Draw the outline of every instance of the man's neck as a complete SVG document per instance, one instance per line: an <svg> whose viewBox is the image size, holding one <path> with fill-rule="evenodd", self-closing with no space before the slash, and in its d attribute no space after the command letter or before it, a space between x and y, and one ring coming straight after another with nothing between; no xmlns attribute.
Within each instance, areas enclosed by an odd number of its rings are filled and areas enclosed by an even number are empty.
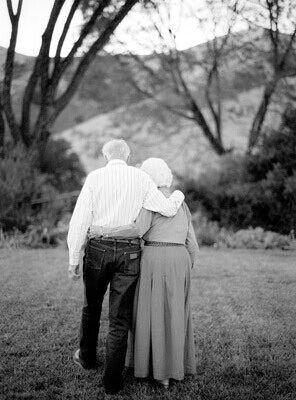
<svg viewBox="0 0 296 400"><path fill-rule="evenodd" d="M127 165L126 161L122 159L112 159L108 161L107 165Z"/></svg>

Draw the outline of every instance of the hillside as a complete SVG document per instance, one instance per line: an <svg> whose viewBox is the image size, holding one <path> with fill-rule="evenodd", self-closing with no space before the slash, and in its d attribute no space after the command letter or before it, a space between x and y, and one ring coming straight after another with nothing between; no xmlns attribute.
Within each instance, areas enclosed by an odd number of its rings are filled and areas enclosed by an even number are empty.
<svg viewBox="0 0 296 400"><path fill-rule="evenodd" d="M152 156L164 158L173 168L178 175L194 176L200 171L215 163L217 158L201 135L199 129L193 122L181 119L161 108L151 100L144 100L130 106L123 106L111 112L100 115L56 135L56 137L61 137L71 142L73 148L80 156L85 167L89 171L102 165L103 160L100 156L100 150L103 143L111 138L124 138L130 143L133 153L132 163L136 164L148 157ZM226 101L223 122L225 129L225 144L243 150L246 144L247 133L250 126L252 116L257 105L261 89L257 88L241 93L238 98ZM270 117L276 124L278 117L275 115Z"/></svg>
<svg viewBox="0 0 296 400"><path fill-rule="evenodd" d="M151 100L140 100L135 104L125 104L117 109L95 117L63 132L60 135L70 141L89 171L103 164L100 155L100 148L105 141L112 137L124 138L129 141L133 149L133 162L137 163L149 156L158 156L166 159L178 175L195 176L201 171L217 162L217 158L202 135L199 128L194 122L182 119L163 109ZM246 53L253 54L243 66L239 61L239 55L230 58L222 72L221 82L223 97L223 121L224 139L226 147L232 147L240 151L244 151L246 147L248 134L253 117L257 109L261 97L264 68L268 68L268 50L265 30L247 32L241 32L234 35L232 39L235 44L242 47ZM202 96L204 80L200 69L196 68L193 74L186 78L191 81L197 98L201 106L206 105ZM271 109L266 121L270 126L277 126L279 121L279 104L283 101L281 94ZM198 58L205 50L207 43L186 51L192 57ZM173 98L173 94L164 86L158 96L162 99ZM254 58L254 53L253 44L259 41L263 51ZM203 109L206 116L207 112Z"/></svg>
<svg viewBox="0 0 296 400"><path fill-rule="evenodd" d="M53 132L58 132L73 126L92 117L112 110L124 104L128 105L137 102L143 98L129 83L127 73L122 69L113 56L106 54L104 55L98 55L88 71L83 81L76 94L68 106L57 120L53 127ZM20 108L20 100L34 62L34 57L31 57L16 53L16 62L12 89L14 102L17 112ZM7 50L0 46L0 81L3 77L3 67ZM61 91L66 84L78 62L77 58L59 86ZM33 114L35 114L34 105L33 107Z"/></svg>
<svg viewBox="0 0 296 400"><path fill-rule="evenodd" d="M97 56L87 72L76 94L68 106L58 119L53 127L53 131L59 132L78 124L100 114L106 113L124 105L128 106L143 100L143 96L130 84L129 77L130 71L122 67L114 56L103 52L102 54ZM253 82L252 88L260 86L260 75L254 68L242 69L237 67L237 59L230 67L226 69L223 79L224 86L223 93L228 99L232 99L242 91L250 88L250 82ZM13 83L14 102L17 110L20 108L19 101L27 81L34 62L34 57L30 57L16 53L15 79ZM246 48L250 41L255 40L254 35L257 37L256 40L264 40L264 31L260 30L254 34L237 33L233 35L231 39L233 43L243 43ZM204 101L200 97L203 87L203 79L200 78L201 72L199 68L190 76L194 82L194 86L200 102ZM203 44L182 52L197 60L204 52L207 44ZM60 87L61 91L69 79L79 60L80 59L76 59L61 83ZM5 59L6 49L0 47L0 66L4 64ZM166 85L161 90L164 96L169 96L172 94L167 92ZM0 81L2 77L2 68L0 68ZM153 62L153 56L148 58Z"/></svg>
<svg viewBox="0 0 296 400"><path fill-rule="evenodd" d="M102 143L112 137L126 138L130 143L133 149L135 164L151 155L164 157L179 174L195 175L217 159L200 133L199 128L191 121L182 119L161 108L151 100L144 99L129 82L130 69L123 68L114 56L104 53L97 56L86 75L74 98L58 119L53 127L56 137L64 137L69 141L80 156L88 171L100 165L99 152ZM230 45L240 47L239 52L235 52L228 58L222 73L221 83L223 106L223 127L226 146L234 147L239 151L245 148L247 137L251 122L261 96L264 71L269 68L269 60L270 53L265 29L240 32L232 35ZM14 102L16 109L20 109L21 94L24 88L35 58L16 54L17 64L13 86ZM191 83L199 103L203 107L204 76L200 68L196 67L187 78ZM206 43L182 52L185 56L198 61L210 43ZM268 116L268 123L276 126L279 119L278 106L275 104ZM163 99L173 99L173 94L164 84L159 90L159 97ZM77 59L61 83L60 90L65 86L79 59ZM0 48L0 65L4 63L6 49ZM243 52L249 56L242 65L240 57ZM280 96L278 103L283 101ZM150 61L155 61L152 55ZM262 50L258 54L258 47Z"/></svg>

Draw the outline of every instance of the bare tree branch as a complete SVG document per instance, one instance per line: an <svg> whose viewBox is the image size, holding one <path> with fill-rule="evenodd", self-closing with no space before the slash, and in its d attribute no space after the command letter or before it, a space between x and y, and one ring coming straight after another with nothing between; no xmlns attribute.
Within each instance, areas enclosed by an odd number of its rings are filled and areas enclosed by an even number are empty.
<svg viewBox="0 0 296 400"><path fill-rule="evenodd" d="M294 22L294 29L284 50L279 25L282 11L278 0L273 1L271 0L265 0L266 7L268 12L270 26L268 31L272 48L273 59L272 60L272 65L273 69L272 76L267 80L259 106L253 119L251 128L249 134L248 146L247 153L250 154L256 145L261 134L262 129L273 95L276 91L279 81L283 78L290 76L296 76L296 71L295 66L290 67L288 64L289 60L296 38L296 26ZM282 57L279 55L283 54Z"/></svg>
<svg viewBox="0 0 296 400"><path fill-rule="evenodd" d="M11 0L7 0L7 6L9 14L9 16L12 23L15 17L14 10L13 12L12 2Z"/></svg>
<svg viewBox="0 0 296 400"><path fill-rule="evenodd" d="M208 106L213 118L215 124L216 130L216 136L218 140L222 143L222 114L221 93L219 73L219 65L221 62L221 57L224 50L228 42L230 35L232 31L233 24L235 23L236 13L232 14L235 16L232 21L228 28L226 35L222 39L219 47L217 43L218 41L217 37L214 38L213 43L213 52L212 57L213 59L211 67L207 77L207 83L205 93ZM217 86L217 109L215 108L214 103L211 97L211 88L214 76L215 77ZM233 7L236 11L238 1L236 2Z"/></svg>
<svg viewBox="0 0 296 400"><path fill-rule="evenodd" d="M23 1L21 0L18 1L18 4L16 13L14 13L12 4L12 0L6 0L7 4L7 7L9 15L11 22L15 21L15 20L19 19L22 7L22 5Z"/></svg>
<svg viewBox="0 0 296 400"><path fill-rule="evenodd" d="M202 129L204 134L209 141L212 147L218 155L223 155L226 151L221 142L214 135L203 114L203 113L192 95L192 94L183 77L180 68L178 68L178 72L180 81L182 85L185 94L186 94L189 105L197 123Z"/></svg>
<svg viewBox="0 0 296 400"><path fill-rule="evenodd" d="M247 153L250 154L253 148L254 148L258 141L259 135L260 137L261 130L271 99L276 87L277 81L273 81L265 87L262 99L252 123L252 126L249 135L248 148Z"/></svg>
<svg viewBox="0 0 296 400"><path fill-rule="evenodd" d="M6 59L4 69L4 78L2 91L1 95L2 99L1 101L3 109L6 115L6 117L13 139L15 142L19 139L20 131L15 116L12 106L11 95L11 89L13 73L14 65L15 54L15 50L18 32L19 20L21 12L23 0L19 0L16 14L13 13L12 3L11 0L7 0L7 5L11 21L11 34L9 46L7 50Z"/></svg>
<svg viewBox="0 0 296 400"><path fill-rule="evenodd" d="M153 93L140 87L136 81L131 77L130 76L130 81L133 86L137 90L146 97L149 98L153 100L163 108L169 111L178 116L188 120L193 121L195 120L194 117L189 115L184 112L180 111L180 109L167 104L166 102L160 100L155 93Z"/></svg>
<svg viewBox="0 0 296 400"><path fill-rule="evenodd" d="M111 0L101 0L98 5L95 9L91 16L89 20L83 27L80 35L76 42L73 45L70 51L66 57L65 57L61 63L56 64L52 75L51 84L55 89L60 78L65 71L71 64L77 51L81 46L86 38L94 27L96 23L98 18L103 14L104 9L110 5Z"/></svg>
<svg viewBox="0 0 296 400"><path fill-rule="evenodd" d="M30 136L31 121L30 123L30 112L33 98L38 79L42 80L43 93L45 91L48 84L49 53L51 40L57 19L66 0L55 0L50 16L47 26L42 36L42 42L40 50L35 62L35 64L27 85L24 92L22 110L21 132L24 142L28 147L31 143L32 139Z"/></svg>
<svg viewBox="0 0 296 400"><path fill-rule="evenodd" d="M285 67L285 65L289 56L291 51L292 51L293 45L295 43L296 35L296 24L293 32L291 36L288 44L279 65L279 70L282 71Z"/></svg>
<svg viewBox="0 0 296 400"><path fill-rule="evenodd" d="M51 124L64 109L67 105L71 99L77 89L83 78L86 71L90 64L96 56L97 53L104 47L115 30L120 23L125 17L132 8L137 2L139 0L126 0L126 1L113 19L108 23L103 31L100 35L98 39L94 42L86 53L82 58L77 67L67 88L63 94L53 103L54 110L49 118L47 123L50 127Z"/></svg>
<svg viewBox="0 0 296 400"><path fill-rule="evenodd" d="M55 66L57 66L60 61L61 55L61 51L67 34L69 30L69 28L75 13L81 1L82 0L74 0L71 7L70 11L65 22L63 30L58 42L55 58Z"/></svg>
<svg viewBox="0 0 296 400"><path fill-rule="evenodd" d="M5 139L5 127L4 114L3 116L4 112L1 102L0 103L0 158L2 153L3 155L3 150Z"/></svg>

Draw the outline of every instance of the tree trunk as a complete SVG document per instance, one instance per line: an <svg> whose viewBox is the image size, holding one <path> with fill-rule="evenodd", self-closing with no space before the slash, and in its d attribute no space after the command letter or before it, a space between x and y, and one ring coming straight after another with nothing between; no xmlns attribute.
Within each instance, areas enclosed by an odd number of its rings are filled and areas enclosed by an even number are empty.
<svg viewBox="0 0 296 400"><path fill-rule="evenodd" d="M36 144L36 148L38 155L39 160L38 161L39 165L38 166L39 168L42 159L43 159L48 141L50 137L50 132L46 130L44 130L39 134L39 138L37 142L36 140L35 146Z"/></svg>
<svg viewBox="0 0 296 400"><path fill-rule="evenodd" d="M1 107L0 109L0 157L1 155L3 150L5 138L5 123L3 113Z"/></svg>
<svg viewBox="0 0 296 400"><path fill-rule="evenodd" d="M248 145L247 154L250 154L258 142L261 132L262 126L264 121L270 104L271 98L276 88L277 80L272 81L274 82L269 83L266 87L264 91L263 97L253 121L251 129L249 133L249 140Z"/></svg>
<svg viewBox="0 0 296 400"><path fill-rule="evenodd" d="M34 141L31 131L31 108L37 84L40 84L42 101L41 108L42 108L44 102L44 98L47 94L49 74L49 62L50 64L49 52L52 40L53 33L62 8L66 0L55 0L53 6L48 22L42 37L41 45L38 56L36 57L34 66L24 92L22 104L21 131L22 139L26 147L30 147Z"/></svg>
<svg viewBox="0 0 296 400"><path fill-rule="evenodd" d="M10 20L11 24L11 33L9 45L7 50L5 63L4 66L4 73L3 86L1 96L1 107L5 114L7 123L9 127L11 136L16 144L20 137L20 131L15 115L12 104L11 94L11 90L13 77L13 72L15 60L15 49L17 40L19 23L20 16L22 8L23 0L19 0L17 6L17 10L15 14L14 12L12 2L12 0L7 0L7 7Z"/></svg>
<svg viewBox="0 0 296 400"><path fill-rule="evenodd" d="M51 116L47 119L46 124L47 129L50 129L56 119L69 103L82 81L85 74L90 65L97 55L99 51L101 51L108 42L110 38L118 26L137 2L139 0L126 0L117 14L107 25L96 41L91 45L89 49L81 59L69 83L67 88L62 95L53 102L54 111L52 112Z"/></svg>
<svg viewBox="0 0 296 400"><path fill-rule="evenodd" d="M224 147L220 139L214 136L209 126L202 113L196 105L195 103L192 103L191 107L194 117L194 119L196 123L202 130L204 134L204 135L208 140L212 148L216 153L218 155L222 155L227 153L229 151L224 148Z"/></svg>

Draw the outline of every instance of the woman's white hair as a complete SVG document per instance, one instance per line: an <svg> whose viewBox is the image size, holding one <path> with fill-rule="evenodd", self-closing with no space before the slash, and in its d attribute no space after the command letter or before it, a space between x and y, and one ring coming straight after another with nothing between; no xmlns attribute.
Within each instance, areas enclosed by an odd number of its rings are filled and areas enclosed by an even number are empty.
<svg viewBox="0 0 296 400"><path fill-rule="evenodd" d="M130 154L130 149L126 142L122 139L113 139L105 144L102 149L102 152L105 157L109 160L114 159L121 159L126 161L128 158Z"/></svg>
<svg viewBox="0 0 296 400"><path fill-rule="evenodd" d="M142 163L141 169L149 175L158 187L170 187L172 183L173 177L171 170L163 159L157 158L149 158Z"/></svg>

